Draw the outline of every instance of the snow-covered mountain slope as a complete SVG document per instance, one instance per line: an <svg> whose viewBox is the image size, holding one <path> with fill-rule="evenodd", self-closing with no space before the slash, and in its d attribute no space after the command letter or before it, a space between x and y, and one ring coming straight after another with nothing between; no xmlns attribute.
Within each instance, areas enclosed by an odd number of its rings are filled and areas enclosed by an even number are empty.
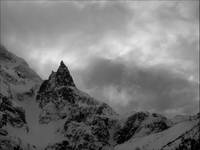
<svg viewBox="0 0 200 150"><path fill-rule="evenodd" d="M131 138L135 137L139 137L148 135L154 133L160 132L168 128L172 125L172 122L165 117L159 114L154 113L152 114L148 112L136 112L131 115L124 121L124 123L120 129L116 132L114 137L118 144L119 144L123 143Z"/></svg>
<svg viewBox="0 0 200 150"><path fill-rule="evenodd" d="M158 133L154 133L146 136L132 138L124 143L116 146L114 150L196 150L200 148L199 141L199 118L195 117L193 119L189 121L185 121L178 123L175 125L163 131Z"/></svg>
<svg viewBox="0 0 200 150"><path fill-rule="evenodd" d="M21 139L19 135L26 134L28 133L29 129L26 119L25 115L25 111L24 108L12 102L11 99L0 94L0 149L3 150L8 150L23 149L30 150L35 149L35 147L24 141L26 140ZM17 133L19 134L14 134Z"/></svg>
<svg viewBox="0 0 200 150"><path fill-rule="evenodd" d="M33 70L29 68L28 64L22 59L18 57L6 50L6 48L4 46L0 45L0 92L1 94L10 98L13 100L23 100L27 97L25 96L33 96L35 91L36 87L39 86L42 80L41 79Z"/></svg>
<svg viewBox="0 0 200 150"><path fill-rule="evenodd" d="M193 119L193 116L185 115L177 115L172 118L171 117L171 121L174 123L172 124L176 124L184 121L188 121Z"/></svg>
<svg viewBox="0 0 200 150"><path fill-rule="evenodd" d="M27 123L27 118L31 118L30 116L26 116L29 108L25 107L25 103L31 104L31 101L35 101L35 94L37 89L41 83L41 79L33 70L29 68L28 64L22 59L18 57L6 50L5 46L0 45L0 149L5 150L20 149L30 149L34 148L30 144L25 142L22 138L25 135L27 135L30 129L28 121Z"/></svg>
<svg viewBox="0 0 200 150"><path fill-rule="evenodd" d="M159 114L146 112L132 112L122 118L108 105L91 97L86 93L80 91L74 83L73 79L68 69L62 61L57 71L51 73L48 79L42 82L41 78L30 68L25 61L9 52L2 46L0 46L0 150L114 150L145 149L149 150L174 149L183 150L181 149L194 150L199 149L199 142L196 141L199 137L199 115L195 116L178 116L172 119L169 119Z"/></svg>

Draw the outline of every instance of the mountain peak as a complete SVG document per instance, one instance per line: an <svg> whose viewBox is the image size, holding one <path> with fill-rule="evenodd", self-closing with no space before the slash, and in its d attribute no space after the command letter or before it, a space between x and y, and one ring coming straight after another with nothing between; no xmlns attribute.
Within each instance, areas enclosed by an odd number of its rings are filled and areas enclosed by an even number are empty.
<svg viewBox="0 0 200 150"><path fill-rule="evenodd" d="M64 63L63 60L61 60L60 65L60 66L67 67Z"/></svg>
<svg viewBox="0 0 200 150"><path fill-rule="evenodd" d="M65 62L61 61L59 66L56 72L52 71L48 79L49 80L45 80L40 87L39 92L39 93L43 93L41 92L52 90L58 87L67 86L67 87L69 86L76 87L73 80L72 76L71 76L69 71L67 67L64 63Z"/></svg>
<svg viewBox="0 0 200 150"><path fill-rule="evenodd" d="M60 71L65 71L69 72L68 68L64 63L62 59L58 68L57 72Z"/></svg>
<svg viewBox="0 0 200 150"><path fill-rule="evenodd" d="M58 85L63 86L75 86L73 79L69 71L67 66L65 65L63 61L62 62L61 60L60 65L56 73L56 81Z"/></svg>

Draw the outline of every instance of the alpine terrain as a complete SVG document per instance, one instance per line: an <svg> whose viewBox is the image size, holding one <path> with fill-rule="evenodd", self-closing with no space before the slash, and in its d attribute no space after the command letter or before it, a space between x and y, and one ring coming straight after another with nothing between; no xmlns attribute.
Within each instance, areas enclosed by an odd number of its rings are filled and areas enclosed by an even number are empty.
<svg viewBox="0 0 200 150"><path fill-rule="evenodd" d="M199 137L200 117L200 113L193 116L177 116L171 119L160 114L147 112L133 112L125 118L120 117L110 106L103 102L94 98L77 88L67 67L62 60L56 72L52 71L47 80L42 80L29 66L23 59L16 56L8 51L2 44L0 47L0 150L196 150L200 149Z"/></svg>

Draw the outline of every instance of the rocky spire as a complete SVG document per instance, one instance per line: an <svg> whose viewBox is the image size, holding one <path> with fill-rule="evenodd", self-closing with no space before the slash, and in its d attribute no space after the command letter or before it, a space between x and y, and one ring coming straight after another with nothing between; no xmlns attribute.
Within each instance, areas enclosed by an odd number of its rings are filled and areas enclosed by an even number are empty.
<svg viewBox="0 0 200 150"><path fill-rule="evenodd" d="M67 67L62 60L60 63L60 65L56 73L56 84L60 86L72 86L76 87L75 86L72 76L71 76L69 71Z"/></svg>
<svg viewBox="0 0 200 150"><path fill-rule="evenodd" d="M58 87L63 86L71 86L75 87L75 85L72 77L71 76L69 71L67 67L62 60L60 63L60 65L57 71L57 72L52 71L52 72L49 77L48 80L46 80L42 83L38 92L38 94L42 93L46 91L50 91ZM37 96L37 99L39 99L39 96Z"/></svg>

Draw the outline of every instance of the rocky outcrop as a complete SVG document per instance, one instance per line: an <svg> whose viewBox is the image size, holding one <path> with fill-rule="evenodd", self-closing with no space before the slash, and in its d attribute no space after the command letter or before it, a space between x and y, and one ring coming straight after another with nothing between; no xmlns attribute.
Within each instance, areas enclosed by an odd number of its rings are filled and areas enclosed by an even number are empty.
<svg viewBox="0 0 200 150"><path fill-rule="evenodd" d="M36 146L26 143L23 142L20 138L14 137L4 137L0 139L0 149L3 150L37 150Z"/></svg>
<svg viewBox="0 0 200 150"><path fill-rule="evenodd" d="M17 129L23 128L27 133L28 129L28 128L25 117L25 112L23 108L18 106L15 106L8 97L6 97L0 94L0 149L3 150L33 150L34 147L31 148L31 146L27 144L26 143L27 148L23 147L26 145L21 145L21 143L22 143L20 138L10 136L6 128L8 126L10 126Z"/></svg>
<svg viewBox="0 0 200 150"><path fill-rule="evenodd" d="M165 117L161 115L153 113L154 114L151 114L147 112L138 112L128 117L123 126L115 133L114 138L118 144L124 143L124 142L129 140L131 138L138 136L144 136L154 133L160 132L168 128L172 125L171 121L169 120Z"/></svg>
<svg viewBox="0 0 200 150"><path fill-rule="evenodd" d="M98 101L91 97L87 94L77 89L70 74L68 69L62 61L61 62L57 72L52 72L48 79L43 82L38 92L37 97L37 101L42 111L40 115L40 123L49 123L53 121L60 120L64 120L63 128L59 129L60 133L63 134L66 140L59 143L54 144L47 147L47 149L55 149L58 147L69 147L75 150L82 149L101 149L107 147L113 147L111 140L113 135L114 134L110 132L116 128L117 121L117 114L106 104Z"/></svg>
<svg viewBox="0 0 200 150"><path fill-rule="evenodd" d="M7 97L3 96L0 93L0 128L1 128L6 125L9 124L14 127L16 127L20 128L26 125L25 114L25 112L23 108L22 107L14 106L14 105Z"/></svg>

